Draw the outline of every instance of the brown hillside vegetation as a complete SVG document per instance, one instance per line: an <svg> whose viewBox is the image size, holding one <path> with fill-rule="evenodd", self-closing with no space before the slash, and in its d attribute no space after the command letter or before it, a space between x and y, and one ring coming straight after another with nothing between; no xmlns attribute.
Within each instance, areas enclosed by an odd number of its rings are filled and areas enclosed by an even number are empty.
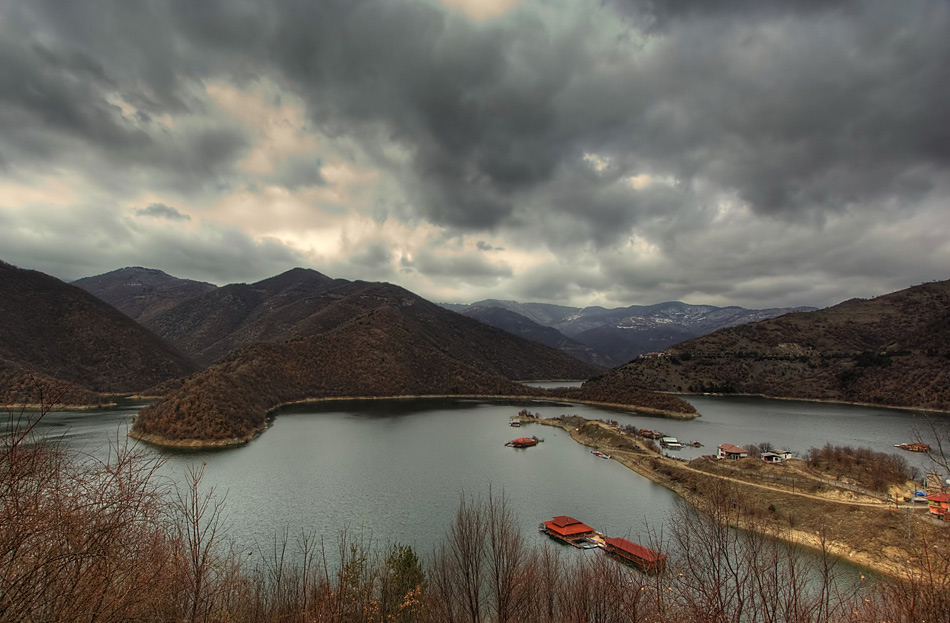
<svg viewBox="0 0 950 623"><path fill-rule="evenodd" d="M72 383L33 371L12 361L0 359L0 405L12 407L33 406L47 404L78 406L98 406L108 402L103 395L86 389Z"/></svg>
<svg viewBox="0 0 950 623"><path fill-rule="evenodd" d="M790 314L778 318L718 331L668 349L665 357L637 360L610 373L620 383L668 391L764 394L768 396L855 402L950 411L950 281L929 283L870 300L850 300L830 308L813 312Z"/></svg>
<svg viewBox="0 0 950 623"><path fill-rule="evenodd" d="M495 330L521 347L503 354L487 348L465 328L475 322L457 315L460 324L453 327L430 322L426 314L406 313L405 309L387 305L358 316L323 334L288 341L261 343L239 350L191 378L163 400L141 411L133 428L133 435L154 441L197 440L207 441L246 440L264 428L268 411L283 403L315 398L450 395L545 395L540 391L512 381L510 376L524 374L526 363L541 346ZM551 351L573 365L581 362ZM664 402L680 401L674 397L658 396ZM412 309L418 306L415 298L405 301ZM425 304L423 311L439 308Z"/></svg>
<svg viewBox="0 0 950 623"><path fill-rule="evenodd" d="M77 385L93 392L134 392L192 372L196 368L187 358L174 352L157 337L114 308L81 289L39 272L21 269L0 261L0 357L24 370Z"/></svg>
<svg viewBox="0 0 950 623"><path fill-rule="evenodd" d="M297 339L325 333L374 309L389 306L414 319L420 330L437 342L437 347L513 379L568 378L586 378L598 372L596 368L437 306L400 287L390 284L333 279L313 270L297 268L253 284L231 284L193 297L150 319L146 326L201 363L207 365L235 350L255 343Z"/></svg>
<svg viewBox="0 0 950 623"><path fill-rule="evenodd" d="M291 341L262 343L238 351L190 379L177 391L158 403L140 412L133 429L134 435L157 435L169 440L194 439L208 440L245 439L264 428L267 411L279 404L309 398L360 396L436 395L446 394L525 395L529 389L507 379L498 372L484 369L451 354L451 350L423 331L414 321L393 308L383 307L356 318L327 333Z"/></svg>
<svg viewBox="0 0 950 623"><path fill-rule="evenodd" d="M96 276L80 279L71 283L87 291L116 308L135 320L146 325L151 319L184 301L215 289L215 285L208 283L176 278L159 270L139 267L127 267Z"/></svg>
<svg viewBox="0 0 950 623"><path fill-rule="evenodd" d="M685 417L694 417L698 415L694 407L684 400L674 395L647 390L624 382L621 376L609 373L588 379L580 388L553 389L552 394L569 399L609 404L628 405L635 405L646 410L659 411L671 415L679 414Z"/></svg>

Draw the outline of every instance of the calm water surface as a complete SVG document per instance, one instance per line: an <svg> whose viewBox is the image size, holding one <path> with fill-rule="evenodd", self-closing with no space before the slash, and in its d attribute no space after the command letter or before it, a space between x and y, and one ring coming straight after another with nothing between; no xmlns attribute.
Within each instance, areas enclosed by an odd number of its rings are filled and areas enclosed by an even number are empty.
<svg viewBox="0 0 950 623"><path fill-rule="evenodd" d="M703 416L692 421L671 420L571 403L529 403L465 400L351 401L299 406L282 410L265 433L246 446L224 450L180 452L144 447L147 453L167 459L161 474L178 482L189 466L206 463L205 484L225 496L230 536L250 549L273 543L274 535L286 529L291 537L310 532L334 542L342 529L381 545L398 540L425 552L445 535L463 494L472 498L504 491L529 541L545 541L535 528L540 521L561 514L573 516L608 534L646 542L649 529L661 530L674 509L676 495L612 461L599 459L558 429L534 425L511 429L507 419L524 406L546 417L573 414L659 430L684 440L699 440L705 448L685 448L677 454L686 458L712 452L719 443L747 444L765 441L798 452L829 443L867 446L894 453L893 443L913 440L917 429L927 442L932 435L924 417L911 412L851 406L733 397L698 396L687 398ZM39 428L81 452L102 457L110 443L121 442L141 403L103 411L50 413ZM532 449L515 450L502 445L516 436L539 435L546 440ZM901 453L906 458L925 467L924 456ZM944 435L950 433L948 417L937 422Z"/></svg>

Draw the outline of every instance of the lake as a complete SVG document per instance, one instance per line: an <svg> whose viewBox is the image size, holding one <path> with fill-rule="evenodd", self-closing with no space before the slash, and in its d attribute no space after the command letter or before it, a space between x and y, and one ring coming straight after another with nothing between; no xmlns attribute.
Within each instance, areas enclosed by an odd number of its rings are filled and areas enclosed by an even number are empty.
<svg viewBox="0 0 950 623"><path fill-rule="evenodd" d="M565 513L609 534L646 542L650 529L661 530L675 507L677 496L616 463L597 458L559 429L537 425L509 428L508 419L524 406L546 417L568 414L656 429L685 440L699 440L706 447L677 451L684 459L713 452L719 443L747 444L766 441L799 453L826 443L855 445L898 454L925 468L925 457L893 449L892 444L914 440L916 428L927 443L934 440L924 417L912 412L877 408L740 397L692 396L687 398L703 416L693 420L672 420L572 403L428 399L324 402L283 408L264 433L246 446L212 451L174 451L145 446L146 453L167 459L161 475L178 482L190 465L206 463L205 485L225 496L229 536L249 550L264 547L286 528L291 538L310 532L334 543L341 530L375 544L405 543L425 553L444 536L452 521L461 496L486 497L490 491L506 494L529 542L545 542L536 529L539 522ZM110 443L120 442L141 404L131 403L102 411L49 413L38 429L82 453L102 457ZM534 448L517 450L503 446L511 438L533 435L546 440ZM950 419L939 418L937 429L950 434Z"/></svg>

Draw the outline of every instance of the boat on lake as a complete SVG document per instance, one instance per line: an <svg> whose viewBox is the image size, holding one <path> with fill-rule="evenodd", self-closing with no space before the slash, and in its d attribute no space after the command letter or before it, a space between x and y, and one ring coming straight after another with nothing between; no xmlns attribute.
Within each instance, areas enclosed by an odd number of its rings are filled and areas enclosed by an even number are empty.
<svg viewBox="0 0 950 623"><path fill-rule="evenodd" d="M535 437L522 437L509 441L504 445L508 447L521 448L526 448L534 446L538 444L540 440Z"/></svg>
<svg viewBox="0 0 950 623"><path fill-rule="evenodd" d="M602 452L598 451L590 451L593 455L603 459L609 459L612 458L608 455Z"/></svg>
<svg viewBox="0 0 950 623"><path fill-rule="evenodd" d="M896 444L893 446L903 450L914 452L929 452L931 448L928 444L919 442L915 442L913 443L908 443Z"/></svg>

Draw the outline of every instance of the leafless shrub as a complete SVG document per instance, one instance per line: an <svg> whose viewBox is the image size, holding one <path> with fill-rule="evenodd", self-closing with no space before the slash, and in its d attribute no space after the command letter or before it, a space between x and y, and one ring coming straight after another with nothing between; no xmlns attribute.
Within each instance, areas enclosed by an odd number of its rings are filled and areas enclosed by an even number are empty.
<svg viewBox="0 0 950 623"><path fill-rule="evenodd" d="M0 621L114 621L174 618L174 607L170 596L181 588L181 578L176 565L177 545L164 520L164 492L155 485L154 474L161 463L140 456L127 445L114 445L106 460L71 461L61 448L32 434L39 419L49 410L47 406L31 419L24 410L9 416L0 451Z"/></svg>

